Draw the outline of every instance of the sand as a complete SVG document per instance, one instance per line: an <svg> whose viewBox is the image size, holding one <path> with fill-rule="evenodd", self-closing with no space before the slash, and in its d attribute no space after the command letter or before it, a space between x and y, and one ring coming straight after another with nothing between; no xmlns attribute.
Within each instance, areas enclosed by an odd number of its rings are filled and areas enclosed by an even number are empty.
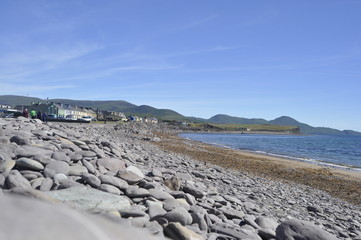
<svg viewBox="0 0 361 240"><path fill-rule="evenodd" d="M158 133L159 137L161 137L162 141L154 143L164 150L187 155L205 164L209 163L259 176L274 180L283 181L290 183L294 183L306 185L326 192L335 197L339 198L356 205L361 205L361 173L359 172L337 169L305 162L278 157L219 147L181 138L175 135L170 134Z"/></svg>

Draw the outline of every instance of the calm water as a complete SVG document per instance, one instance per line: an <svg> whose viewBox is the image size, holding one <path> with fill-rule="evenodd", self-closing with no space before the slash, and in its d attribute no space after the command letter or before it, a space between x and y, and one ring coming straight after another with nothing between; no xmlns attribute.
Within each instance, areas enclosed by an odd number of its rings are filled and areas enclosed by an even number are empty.
<svg viewBox="0 0 361 240"><path fill-rule="evenodd" d="M182 133L181 137L217 145L228 147L234 149L246 150L254 152L285 157L303 161L308 161L320 164L324 164L329 163L330 165L349 166L361 169L361 136L333 135L311 135L307 136L289 135L273 135L239 134L222 134L200 133Z"/></svg>

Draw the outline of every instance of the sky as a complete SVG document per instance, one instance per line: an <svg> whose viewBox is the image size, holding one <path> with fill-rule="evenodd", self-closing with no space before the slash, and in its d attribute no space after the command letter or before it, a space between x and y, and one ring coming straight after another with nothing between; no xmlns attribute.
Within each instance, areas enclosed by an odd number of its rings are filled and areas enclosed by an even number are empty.
<svg viewBox="0 0 361 240"><path fill-rule="evenodd" d="M314 126L361 131L361 0L278 1L216 0L184 0L180 1L158 0L53 0L1 0L0 5L0 95L19 95L48 99L61 98L83 100L124 100L137 105L148 105L158 108L174 110L185 116L209 118L217 114L227 114L231 116L271 120L281 116L289 116L299 121Z"/></svg>

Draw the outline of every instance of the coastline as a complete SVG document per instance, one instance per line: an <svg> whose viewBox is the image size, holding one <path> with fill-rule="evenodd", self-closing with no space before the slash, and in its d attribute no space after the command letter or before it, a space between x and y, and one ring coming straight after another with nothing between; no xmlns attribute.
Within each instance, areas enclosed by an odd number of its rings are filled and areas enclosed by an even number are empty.
<svg viewBox="0 0 361 240"><path fill-rule="evenodd" d="M191 157L206 164L209 163L221 166L227 168L274 180L300 184L309 186L326 192L333 196L357 205L361 205L361 173L357 171L351 171L347 169L338 168L334 168L320 164L319 165L305 161L299 161L290 159L285 157L269 155L247 151L228 148L182 138L173 134L160 134L162 141L154 143L156 145L165 150L186 155Z"/></svg>
<svg viewBox="0 0 361 240"><path fill-rule="evenodd" d="M250 150L246 149L238 149L234 148L224 145L216 143L206 142L204 142L192 139L178 135L180 138L205 144L211 145L212 146L224 148L228 149L232 149L238 151L253 154L259 155L268 156L285 159L293 161L296 161L308 163L315 165L322 166L328 168L338 169L348 171L361 173L361 167L348 165L344 165L331 162L326 162L328 161L314 159L291 156L267 152ZM294 134L276 134L279 135L296 135ZM260 133L253 133L256 134L265 134L262 132L258 132ZM182 133L178 133L183 135L183 131ZM185 133L191 133L189 132L184 132ZM231 133L225 133L228 134L233 134Z"/></svg>

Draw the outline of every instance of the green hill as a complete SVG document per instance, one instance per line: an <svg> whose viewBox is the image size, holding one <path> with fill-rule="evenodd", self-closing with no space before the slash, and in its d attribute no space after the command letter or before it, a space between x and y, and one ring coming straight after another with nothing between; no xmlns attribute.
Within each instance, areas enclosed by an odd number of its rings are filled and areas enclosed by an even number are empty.
<svg viewBox="0 0 361 240"><path fill-rule="evenodd" d="M223 114L218 114L208 119L208 122L212 123L221 124L268 124L268 121L263 119L255 118L251 119L245 118L234 117Z"/></svg>
<svg viewBox="0 0 361 240"><path fill-rule="evenodd" d="M184 121L201 123L222 124L243 124L266 125L276 125L296 127L300 128L301 133L308 134L345 134L360 135L361 133L350 130L341 131L336 129L321 127L313 127L307 124L299 122L291 117L283 116L270 121L259 118L245 118L229 116L224 114L219 114L214 116L209 119L205 119L193 117L188 117L184 116L179 113L169 109L159 109L145 105L138 106L134 104L121 100L94 101L84 100L56 99L49 99L48 102L60 102L77 106L88 107L105 111L114 111L123 112L127 115L137 115L143 117L145 116L150 117L155 117L162 120ZM46 102L43 99L31 97L10 95L2 95L0 98L0 103L10 105L14 107L17 105L29 105L33 102Z"/></svg>

